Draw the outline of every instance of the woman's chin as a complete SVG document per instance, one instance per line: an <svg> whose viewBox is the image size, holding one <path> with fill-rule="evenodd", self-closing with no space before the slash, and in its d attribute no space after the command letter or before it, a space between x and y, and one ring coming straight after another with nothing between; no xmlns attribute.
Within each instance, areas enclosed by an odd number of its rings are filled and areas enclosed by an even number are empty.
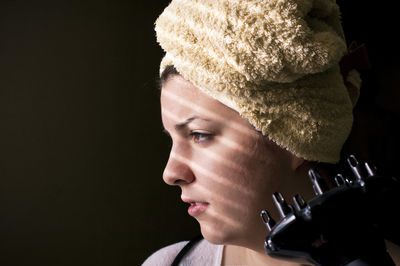
<svg viewBox="0 0 400 266"><path fill-rule="evenodd" d="M204 238L209 242L213 244L220 245L231 243L233 239L232 232L218 228L216 228L212 226L200 223L201 232Z"/></svg>

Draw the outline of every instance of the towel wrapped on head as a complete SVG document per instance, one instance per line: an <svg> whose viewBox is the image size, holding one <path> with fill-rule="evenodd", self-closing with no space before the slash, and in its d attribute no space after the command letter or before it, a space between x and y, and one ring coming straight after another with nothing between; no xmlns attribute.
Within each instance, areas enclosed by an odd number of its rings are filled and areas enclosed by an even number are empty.
<svg viewBox="0 0 400 266"><path fill-rule="evenodd" d="M156 21L157 40L166 53L161 63L160 73L169 65L173 65L183 77L191 82L202 91L235 110L265 136L299 157L307 160L334 163L339 160L341 149L351 130L353 118L352 110L358 96L360 83L358 72L352 71L347 81L353 83L358 91L351 93L351 99L340 71L339 62L346 52L346 43L341 25L339 8L334 0L173 0Z"/></svg>

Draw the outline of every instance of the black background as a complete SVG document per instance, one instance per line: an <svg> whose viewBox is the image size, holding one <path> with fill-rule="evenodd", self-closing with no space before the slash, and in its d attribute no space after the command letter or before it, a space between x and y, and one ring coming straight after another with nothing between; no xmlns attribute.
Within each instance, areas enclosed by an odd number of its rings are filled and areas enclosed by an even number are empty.
<svg viewBox="0 0 400 266"><path fill-rule="evenodd" d="M42 1L24 1L0 0L0 265L138 265L155 250L168 244L190 238L199 232L196 221L186 214L186 205L179 201L179 188L170 188L162 182L161 173L168 157L169 140L162 133L157 85L158 68L162 53L155 40L154 21L169 1ZM399 135L394 126L398 124L400 114L398 30L398 11L387 3L381 6L363 1L340 1L347 42L354 40L367 45L373 68L363 73L364 85L356 113L358 118L352 138L353 145L362 156L383 161L395 172L393 164L398 161Z"/></svg>

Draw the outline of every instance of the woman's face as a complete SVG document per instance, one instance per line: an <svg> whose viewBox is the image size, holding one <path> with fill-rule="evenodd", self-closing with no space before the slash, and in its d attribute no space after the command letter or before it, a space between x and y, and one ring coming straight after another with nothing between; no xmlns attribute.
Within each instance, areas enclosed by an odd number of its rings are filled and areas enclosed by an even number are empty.
<svg viewBox="0 0 400 266"><path fill-rule="evenodd" d="M296 168L302 163L300 159L265 138L234 110L205 94L178 74L170 77L162 87L161 98L162 120L165 129L172 138L172 146L169 159L163 174L163 179L167 184L179 186L182 192L181 197L184 202L192 203L188 213L196 218L200 225L203 236L212 243L221 244L233 244L247 246L258 245L262 248L262 242L265 238L266 231L259 215L262 209L272 209L272 193L276 191L285 192L295 177Z"/></svg>

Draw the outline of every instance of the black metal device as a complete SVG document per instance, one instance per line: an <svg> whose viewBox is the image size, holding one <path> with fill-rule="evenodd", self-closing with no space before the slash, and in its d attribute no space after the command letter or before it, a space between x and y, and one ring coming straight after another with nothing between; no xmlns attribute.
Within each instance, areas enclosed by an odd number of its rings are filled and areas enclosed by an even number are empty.
<svg viewBox="0 0 400 266"><path fill-rule="evenodd" d="M301 195L294 195L293 200L294 207L287 202L281 193L275 192L272 196L281 219L279 222L275 222L267 211L263 210L260 214L269 234L266 238L264 247L266 252L272 257L289 260L304 259L315 265L328 266L387 266L395 264L387 252L384 238L400 245L400 236L399 232L400 220L399 216L400 180L395 177L383 175L378 169L369 163L360 164L355 156L351 155L346 159L352 174L348 176L339 174L334 177L336 187L330 188L317 171L310 169L309 175L316 197L306 202Z"/></svg>

